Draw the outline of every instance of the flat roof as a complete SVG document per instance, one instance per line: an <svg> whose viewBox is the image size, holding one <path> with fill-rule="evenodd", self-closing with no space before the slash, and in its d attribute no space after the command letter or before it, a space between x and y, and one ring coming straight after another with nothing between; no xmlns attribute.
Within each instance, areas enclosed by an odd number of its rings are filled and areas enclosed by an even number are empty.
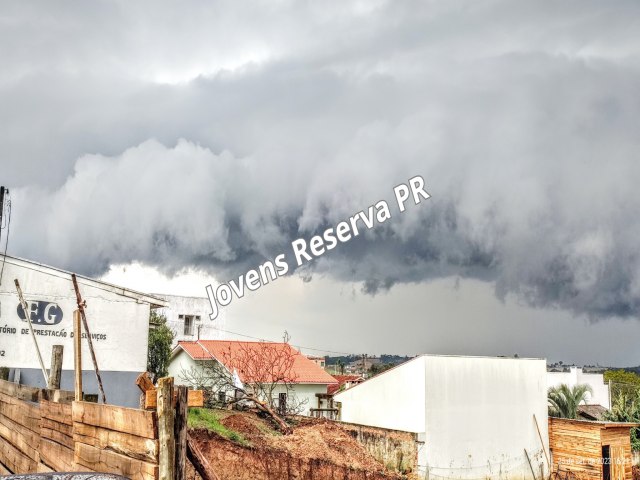
<svg viewBox="0 0 640 480"><path fill-rule="evenodd" d="M148 303L153 307L164 307L168 306L168 302L158 297L116 285L106 282L77 274L76 275L78 283L88 285L137 300L138 302ZM34 270L61 278L71 279L72 272L68 271L31 260L13 256L0 254L0 258L4 257L6 262L13 265Z"/></svg>
<svg viewBox="0 0 640 480"><path fill-rule="evenodd" d="M550 416L549 419L553 421L569 422L574 423L586 424L588 425L599 426L603 428L619 428L623 427L632 428L640 427L640 423L632 422L625 422L603 421L592 420L578 419L570 419Z"/></svg>

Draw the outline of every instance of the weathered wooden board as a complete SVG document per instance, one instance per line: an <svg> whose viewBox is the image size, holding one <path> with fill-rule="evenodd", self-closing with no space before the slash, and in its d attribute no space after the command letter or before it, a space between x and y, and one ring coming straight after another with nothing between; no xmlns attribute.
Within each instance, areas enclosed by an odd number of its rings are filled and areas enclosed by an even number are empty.
<svg viewBox="0 0 640 480"><path fill-rule="evenodd" d="M106 429L90 425L79 423L74 423L73 432L75 442L83 443L100 449L109 450L122 454L128 457L156 464L158 463L158 441L151 439Z"/></svg>
<svg viewBox="0 0 640 480"><path fill-rule="evenodd" d="M73 402L72 411L72 417L74 422L82 423L96 426L107 429L153 439L157 437L157 422L155 413L143 410L84 402Z"/></svg>
<svg viewBox="0 0 640 480"><path fill-rule="evenodd" d="M73 450L74 446L74 442L73 437L65 434L56 429L49 429L42 427L41 430L41 439L44 440L52 441L72 450Z"/></svg>
<svg viewBox="0 0 640 480"><path fill-rule="evenodd" d="M202 390L189 390L188 395L188 407L203 407L204 403L204 395ZM157 408L157 392L154 388L154 390L149 390L145 392L145 409L153 409ZM174 406L176 402L176 396L174 392Z"/></svg>
<svg viewBox="0 0 640 480"><path fill-rule="evenodd" d="M37 433L39 432L40 414L40 410L39 405L17 399L5 394L0 393L0 415L7 417L17 423L22 425L31 430Z"/></svg>
<svg viewBox="0 0 640 480"><path fill-rule="evenodd" d="M40 411L41 417L52 420L58 423L65 424L70 426L73 424L72 415L72 408L71 404L57 403L45 400L41 400L40 405Z"/></svg>
<svg viewBox="0 0 640 480"><path fill-rule="evenodd" d="M37 473L50 473L54 472L54 470L42 463L38 463L37 466Z"/></svg>
<svg viewBox="0 0 640 480"><path fill-rule="evenodd" d="M7 417L0 415L0 422L1 428L7 429L12 431L24 438L28 445L35 446L39 444L40 435L13 421ZM10 439L7 440L11 441Z"/></svg>
<svg viewBox="0 0 640 480"><path fill-rule="evenodd" d="M64 435L69 437L73 437L73 427L65 424L62 424L46 418L42 418L41 421L41 436L43 430L55 430Z"/></svg>
<svg viewBox="0 0 640 480"><path fill-rule="evenodd" d="M58 403L62 403L69 404L74 401L75 397L75 393L72 391L63 390L55 389L41 389L40 400L46 400Z"/></svg>
<svg viewBox="0 0 640 480"><path fill-rule="evenodd" d="M64 472L70 472L76 470L74 459L74 450L43 438L40 443L40 460L55 471Z"/></svg>
<svg viewBox="0 0 640 480"><path fill-rule="evenodd" d="M38 442L34 443L30 441L31 435L24 436L19 432L22 430L27 430L14 423L15 429L7 426L9 423L5 417L0 424L0 438L10 443L22 453L31 459L37 462L37 450Z"/></svg>
<svg viewBox="0 0 640 480"><path fill-rule="evenodd" d="M85 467L97 472L114 473L126 476L134 480L156 480L158 473L158 466L150 463L130 458L115 452L100 449L93 446L82 443L76 443L75 450L75 461L81 469Z"/></svg>
<svg viewBox="0 0 640 480"><path fill-rule="evenodd" d="M3 380L0 380L0 393L22 400L36 402L39 400L40 393L40 389L33 387L22 385L16 383Z"/></svg>
<svg viewBox="0 0 640 480"><path fill-rule="evenodd" d="M0 475L4 476L14 474L8 468L1 463L0 464Z"/></svg>
<svg viewBox="0 0 640 480"><path fill-rule="evenodd" d="M4 464L10 471L17 473L31 473L36 472L37 467L36 462L23 453L7 441L2 441L0 444L0 463Z"/></svg>

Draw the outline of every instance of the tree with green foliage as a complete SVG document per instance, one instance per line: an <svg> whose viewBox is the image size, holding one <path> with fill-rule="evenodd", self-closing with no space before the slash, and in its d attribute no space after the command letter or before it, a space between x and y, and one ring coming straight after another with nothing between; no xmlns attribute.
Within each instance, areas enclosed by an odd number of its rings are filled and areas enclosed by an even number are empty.
<svg viewBox="0 0 640 480"><path fill-rule="evenodd" d="M172 349L171 348L175 334L167 325L167 319L164 315L160 315L153 311L151 311L149 323L149 337L147 370L151 375L154 383L161 377L167 376L168 372L168 367Z"/></svg>
<svg viewBox="0 0 640 480"><path fill-rule="evenodd" d="M606 412L603 416L605 420L619 422L629 422L640 423L640 388L632 392L625 391L621 391L612 397L612 403L610 411ZM631 443L633 450L640 450L640 428L635 428L631 430Z"/></svg>
<svg viewBox="0 0 640 480"><path fill-rule="evenodd" d="M586 401L587 393L593 394L590 386L585 384L576 385L573 387L568 387L565 383L556 387L551 387L548 392L549 415L554 417L572 419L576 419L578 415L578 407L581 403Z"/></svg>

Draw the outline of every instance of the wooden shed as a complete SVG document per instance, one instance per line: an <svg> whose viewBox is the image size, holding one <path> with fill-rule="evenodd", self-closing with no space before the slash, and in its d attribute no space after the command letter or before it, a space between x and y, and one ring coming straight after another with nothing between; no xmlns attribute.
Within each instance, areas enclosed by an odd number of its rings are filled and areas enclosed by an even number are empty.
<svg viewBox="0 0 640 480"><path fill-rule="evenodd" d="M638 423L607 422L601 421L573 420L549 417L549 445L553 470L568 471L573 471L580 480L632 480L632 465L630 435L631 428L640 427Z"/></svg>

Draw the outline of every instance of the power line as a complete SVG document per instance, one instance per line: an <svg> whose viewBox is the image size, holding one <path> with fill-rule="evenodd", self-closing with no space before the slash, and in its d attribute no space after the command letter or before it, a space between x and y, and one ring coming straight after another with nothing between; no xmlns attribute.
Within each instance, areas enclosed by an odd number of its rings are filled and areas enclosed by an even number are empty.
<svg viewBox="0 0 640 480"><path fill-rule="evenodd" d="M2 283L3 274L6 261L6 256L8 245L9 235L10 231L11 215L11 201L10 198L7 202L8 212L7 216L6 229L7 229L5 242L5 246L3 258L2 267L0 271L0 286ZM0 209L4 209L4 205L0 205Z"/></svg>
<svg viewBox="0 0 640 480"><path fill-rule="evenodd" d="M295 344L293 346L297 348L327 353L331 353L340 355L357 356L352 353L335 351L323 349L314 348ZM274 343L280 343L275 341L243 334L236 332L231 331L222 329L217 327L211 327L216 330L227 333L250 339L269 342Z"/></svg>

